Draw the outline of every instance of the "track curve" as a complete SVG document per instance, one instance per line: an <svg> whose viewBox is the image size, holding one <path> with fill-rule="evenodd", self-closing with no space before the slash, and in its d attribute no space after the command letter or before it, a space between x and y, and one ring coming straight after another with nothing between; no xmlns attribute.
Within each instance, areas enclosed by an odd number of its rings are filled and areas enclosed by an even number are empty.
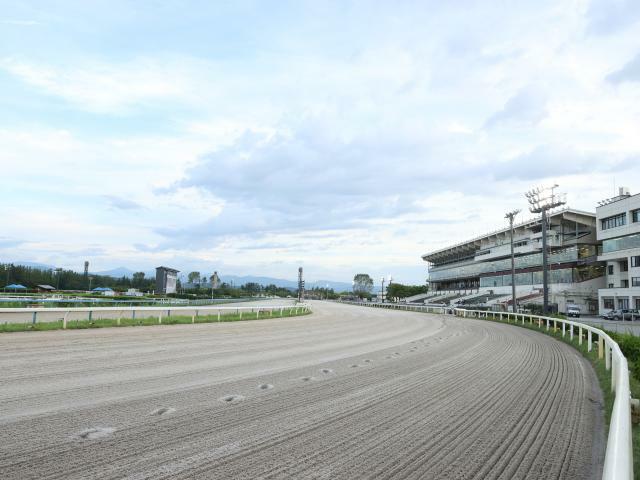
<svg viewBox="0 0 640 480"><path fill-rule="evenodd" d="M329 478L584 479L601 477L603 450L602 398L593 370L576 350L541 333L486 321L314 302L312 316L233 323L7 334L0 336L0 471L5 479L124 478L134 480L165 478Z"/></svg>

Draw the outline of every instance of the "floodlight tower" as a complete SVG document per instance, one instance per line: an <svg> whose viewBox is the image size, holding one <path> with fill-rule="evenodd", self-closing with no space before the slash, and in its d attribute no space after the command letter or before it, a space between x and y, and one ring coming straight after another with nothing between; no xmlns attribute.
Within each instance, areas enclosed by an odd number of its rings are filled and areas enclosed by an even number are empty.
<svg viewBox="0 0 640 480"><path fill-rule="evenodd" d="M517 209L507 213L505 216L509 221L510 225L510 234L511 256L511 267L512 299L512 312L516 314L516 296L515 271L514 248L514 218L521 210Z"/></svg>
<svg viewBox="0 0 640 480"><path fill-rule="evenodd" d="M548 284L547 231L548 211L552 209L566 204L566 194L555 194L555 189L559 186L555 184L551 187L537 187L524 194L530 205L529 209L531 213L540 213L542 225L543 275L543 314L548 314Z"/></svg>

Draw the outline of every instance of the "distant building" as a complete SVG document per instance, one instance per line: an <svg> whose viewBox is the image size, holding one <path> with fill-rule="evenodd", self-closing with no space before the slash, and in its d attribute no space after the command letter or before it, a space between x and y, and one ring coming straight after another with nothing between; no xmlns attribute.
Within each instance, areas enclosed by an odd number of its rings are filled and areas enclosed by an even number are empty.
<svg viewBox="0 0 640 480"><path fill-rule="evenodd" d="M606 288L602 288L598 291L599 303L599 313L603 314L615 309L640 309L640 194L631 196L627 188L620 188L618 196L602 201L596 209L598 239L602 241L602 251L597 260L606 262Z"/></svg>
<svg viewBox="0 0 640 480"><path fill-rule="evenodd" d="M144 294L137 289L133 288L129 288L125 293L126 296L141 297L144 295Z"/></svg>
<svg viewBox="0 0 640 480"><path fill-rule="evenodd" d="M52 286L47 284L41 284L43 285L38 285L36 286L36 290L41 293L44 292L52 292L56 290L55 287Z"/></svg>
<svg viewBox="0 0 640 480"><path fill-rule="evenodd" d="M115 296L115 291L108 287L97 287L92 290L92 292L96 293L100 293L105 296Z"/></svg>
<svg viewBox="0 0 640 480"><path fill-rule="evenodd" d="M156 293L165 294L175 293L177 285L177 275L180 271L178 270L162 266L156 268Z"/></svg>

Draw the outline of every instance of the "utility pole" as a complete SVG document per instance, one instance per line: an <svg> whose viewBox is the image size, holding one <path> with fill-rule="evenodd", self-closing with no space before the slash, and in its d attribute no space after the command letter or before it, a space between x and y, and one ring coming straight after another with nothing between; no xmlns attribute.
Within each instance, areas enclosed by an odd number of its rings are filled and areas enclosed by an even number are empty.
<svg viewBox="0 0 640 480"><path fill-rule="evenodd" d="M521 210L517 209L509 212L504 216L509 220L510 228L510 235L511 257L511 267L512 299L512 312L516 314L516 294L515 271L514 244L514 218Z"/></svg>
<svg viewBox="0 0 640 480"><path fill-rule="evenodd" d="M384 277L385 276L381 277L381 303L384 303L384 287L385 279Z"/></svg>
<svg viewBox="0 0 640 480"><path fill-rule="evenodd" d="M547 233L548 211L559 206L566 204L566 194L555 194L554 190L559 186L555 184L550 187L538 187L524 194L530 205L529 209L531 213L540 213L542 225L543 281L543 315L549 313L548 294L548 260ZM550 194L546 193L550 191Z"/></svg>

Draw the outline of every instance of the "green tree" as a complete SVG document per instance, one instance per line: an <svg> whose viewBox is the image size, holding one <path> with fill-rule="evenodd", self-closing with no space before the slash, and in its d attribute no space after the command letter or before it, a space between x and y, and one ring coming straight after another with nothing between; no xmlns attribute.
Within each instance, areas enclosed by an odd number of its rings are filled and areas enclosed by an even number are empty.
<svg viewBox="0 0 640 480"><path fill-rule="evenodd" d="M134 273L133 274L132 285L138 288L140 288L143 286L145 277L145 273L143 272L136 272Z"/></svg>
<svg viewBox="0 0 640 480"><path fill-rule="evenodd" d="M404 298L423 293L427 293L428 289L427 285L405 285L397 283L393 283L388 286L386 290L386 294L387 298Z"/></svg>
<svg viewBox="0 0 640 480"><path fill-rule="evenodd" d="M361 298L364 297L369 297L373 288L374 283L372 278L368 274L361 273L354 275L353 284L353 292Z"/></svg>
<svg viewBox="0 0 640 480"><path fill-rule="evenodd" d="M244 290L251 295L259 294L262 289L261 285L257 283L253 282L249 282L243 286L243 290Z"/></svg>
<svg viewBox="0 0 640 480"><path fill-rule="evenodd" d="M190 272L188 275L188 283L195 284L199 284L201 275L200 272L194 271L195 272Z"/></svg>

